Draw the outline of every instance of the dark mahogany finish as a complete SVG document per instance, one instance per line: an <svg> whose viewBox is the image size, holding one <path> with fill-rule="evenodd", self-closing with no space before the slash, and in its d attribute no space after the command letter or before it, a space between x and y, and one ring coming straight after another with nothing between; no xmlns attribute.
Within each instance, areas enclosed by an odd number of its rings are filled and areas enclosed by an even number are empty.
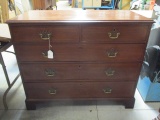
<svg viewBox="0 0 160 120"><path fill-rule="evenodd" d="M7 21L9 25L13 42L21 74L26 95L26 106L28 110L36 109L36 103L40 101L59 100L66 100L70 99L75 100L105 100L109 103L113 101L125 105L126 108L133 108L135 100L134 95L139 74L143 60L144 53L150 30L153 20L146 18L131 11L116 11L112 10L90 11L73 11L30 11ZM46 58L46 52L48 51L49 41L50 38L51 49L54 54L54 58L50 59Z"/></svg>
<svg viewBox="0 0 160 120"><path fill-rule="evenodd" d="M143 58L144 51L142 50L146 47L145 46L144 44L79 44L54 44L53 42L51 50L54 51L55 55L54 54L55 58L51 60L46 58L42 55L42 53L46 53L48 50L48 44L46 43L37 45L37 43L35 44L31 43L33 44L17 46L16 44L15 49L17 49L17 54L21 55L19 56L19 60L24 62L27 61L36 61L55 62L66 62L66 61L70 62L73 61L71 62L77 61L75 62L81 61L85 62L86 61L95 62L99 61L100 62L124 62L128 62L141 61ZM116 57L108 57L108 55L107 53L112 49L116 50L117 54ZM32 50L32 55L31 53Z"/></svg>
<svg viewBox="0 0 160 120"><path fill-rule="evenodd" d="M94 63L51 63L41 64L43 63L27 63L25 64L25 63L20 65L23 67L21 68L23 72L22 73L25 78L25 82L31 82L35 81L46 82L59 82L66 81L64 82L71 81L94 81L92 80L99 81L135 81L135 76L136 78L138 74L139 75L140 70L136 70L141 66L141 64L133 63L107 63L109 64L99 63L96 64ZM47 76L47 73L49 70L54 72L54 75L52 76ZM114 71L114 75L109 76L107 73L109 74L109 71Z"/></svg>
<svg viewBox="0 0 160 120"><path fill-rule="evenodd" d="M26 83L26 89L28 94L27 94L29 99L51 99L55 98L60 99L70 99L87 98L91 98L92 95L92 98L122 98L120 97L128 98L134 96L135 82L103 82L103 85L102 82L65 82L61 83L50 83L52 84L44 83ZM104 90L108 88L106 87L111 87L109 88L113 89L112 93L105 93ZM49 90L53 90L54 89L56 90L56 94L51 94L50 95ZM120 93L121 90L121 95Z"/></svg>

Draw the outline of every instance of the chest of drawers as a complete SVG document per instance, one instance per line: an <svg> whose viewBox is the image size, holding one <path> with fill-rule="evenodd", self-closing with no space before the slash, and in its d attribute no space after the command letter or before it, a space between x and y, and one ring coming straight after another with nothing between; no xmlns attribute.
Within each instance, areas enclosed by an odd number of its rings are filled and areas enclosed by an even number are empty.
<svg viewBox="0 0 160 120"><path fill-rule="evenodd" d="M145 49L151 26L153 21L147 18L141 16L131 11L125 11L103 10L101 11L32 11L23 14L13 19L8 21L13 43L21 74L26 96L26 106L28 110L32 109L36 109L36 102L40 101L59 100L65 100L69 99L76 100L98 100L115 101L125 105L126 108L133 108L135 100L134 95L144 55ZM47 52L49 48L50 43L50 49L53 53L53 59L49 59L47 56Z"/></svg>

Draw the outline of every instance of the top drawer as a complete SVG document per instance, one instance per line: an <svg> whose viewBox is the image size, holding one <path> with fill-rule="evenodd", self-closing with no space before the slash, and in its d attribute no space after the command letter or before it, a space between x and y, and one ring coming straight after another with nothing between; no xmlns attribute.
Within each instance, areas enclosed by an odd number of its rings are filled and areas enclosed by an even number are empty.
<svg viewBox="0 0 160 120"><path fill-rule="evenodd" d="M79 26L73 25L52 25L48 26L44 25L33 25L35 26L31 25L33 26L21 26L11 27L12 38L14 42L43 42L49 39L50 37L51 42L57 42L59 43L64 42L62 43L69 42L78 42L79 40Z"/></svg>
<svg viewBox="0 0 160 120"><path fill-rule="evenodd" d="M112 42L121 43L143 43L147 41L148 26L143 25L139 26L132 25L128 26L118 26L120 25L114 26L110 26L92 25L85 25L87 26L82 26L82 42L92 42L105 43L109 42L114 43Z"/></svg>

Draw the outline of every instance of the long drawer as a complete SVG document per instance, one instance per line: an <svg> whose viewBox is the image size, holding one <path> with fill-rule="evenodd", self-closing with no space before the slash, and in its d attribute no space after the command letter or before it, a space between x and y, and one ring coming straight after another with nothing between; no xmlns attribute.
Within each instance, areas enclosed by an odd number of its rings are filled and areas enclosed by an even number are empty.
<svg viewBox="0 0 160 120"><path fill-rule="evenodd" d="M47 38L50 38L50 41L53 42L58 42L62 43L69 42L78 42L79 40L79 26L75 25L48 25L50 26L44 25L46 26L40 25L35 25L33 26L17 26L13 28L11 28L11 32L15 34L12 35L13 41L14 42L20 42L18 43L25 42L36 42L36 43L40 42L44 42L48 40Z"/></svg>
<svg viewBox="0 0 160 120"><path fill-rule="evenodd" d="M46 56L46 54L48 50L48 45L46 44L41 44L43 45L37 44L27 44L25 45L16 45L14 46L16 51L17 57L19 61L56 61L60 62L67 61L71 62L78 61L88 61L93 62L91 61L110 62L121 62L142 61L144 53L145 44L52 44L52 46L51 50L52 50L54 54L54 58L52 59L48 59Z"/></svg>
<svg viewBox="0 0 160 120"><path fill-rule="evenodd" d="M70 63L44 63L33 63L27 64L29 63L24 63L20 65L23 77L25 78L24 81L27 82L46 82L46 81L50 82L71 81L98 81L137 81L140 70L141 64L139 63L117 63L99 64L101 63L94 64L90 64L74 63L76 64Z"/></svg>
<svg viewBox="0 0 160 120"><path fill-rule="evenodd" d="M108 42L117 43L115 42L122 43L142 43L147 41L148 29L149 29L148 26L144 25L139 26L133 25L129 25L124 26L116 25L115 26L111 25L106 27L105 25L86 25L82 27L82 42L94 42L98 43L103 42L103 43Z"/></svg>
<svg viewBox="0 0 160 120"><path fill-rule="evenodd" d="M28 99L66 99L83 98L122 98L133 97L136 84L134 83L136 82L75 82L71 83L67 82L68 83L25 83L25 87L26 93Z"/></svg>

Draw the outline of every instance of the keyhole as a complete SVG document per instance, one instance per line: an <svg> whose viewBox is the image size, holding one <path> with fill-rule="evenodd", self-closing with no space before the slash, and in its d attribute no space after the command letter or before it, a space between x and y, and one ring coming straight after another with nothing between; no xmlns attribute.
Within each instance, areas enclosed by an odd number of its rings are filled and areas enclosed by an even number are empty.
<svg viewBox="0 0 160 120"><path fill-rule="evenodd" d="M114 27L113 31L115 32L116 30Z"/></svg>

